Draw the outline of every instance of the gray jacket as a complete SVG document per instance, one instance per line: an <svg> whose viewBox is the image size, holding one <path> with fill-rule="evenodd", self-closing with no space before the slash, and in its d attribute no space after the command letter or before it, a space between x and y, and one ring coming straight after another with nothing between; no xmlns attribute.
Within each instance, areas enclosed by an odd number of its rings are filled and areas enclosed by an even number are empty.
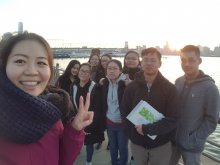
<svg viewBox="0 0 220 165"><path fill-rule="evenodd" d="M208 136L215 130L217 125L220 107L220 100L218 88L216 86L213 79L209 76L200 71L200 74L197 79L189 83L186 82L185 76L180 77L176 80L175 84L180 95L180 111L181 109L180 121L179 119L176 135L176 143L183 149L192 152L203 152L205 142Z"/></svg>

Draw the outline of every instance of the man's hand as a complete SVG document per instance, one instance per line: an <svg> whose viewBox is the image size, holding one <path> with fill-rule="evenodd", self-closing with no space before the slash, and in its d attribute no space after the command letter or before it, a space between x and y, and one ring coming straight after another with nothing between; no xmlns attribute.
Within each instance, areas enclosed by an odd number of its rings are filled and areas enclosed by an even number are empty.
<svg viewBox="0 0 220 165"><path fill-rule="evenodd" d="M137 131L139 134L144 136L144 134L142 130L142 125L136 125L135 127Z"/></svg>

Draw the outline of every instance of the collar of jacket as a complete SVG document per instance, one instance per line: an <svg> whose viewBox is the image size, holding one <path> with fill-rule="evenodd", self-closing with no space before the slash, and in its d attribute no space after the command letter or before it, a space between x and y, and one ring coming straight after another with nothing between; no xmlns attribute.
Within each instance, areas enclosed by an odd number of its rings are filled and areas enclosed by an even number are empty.
<svg viewBox="0 0 220 165"><path fill-rule="evenodd" d="M147 85L145 84L147 83L144 76L144 72L142 71L141 71L137 73L135 81L136 80L139 84L143 85ZM157 84L158 83L162 83L160 82L165 81L165 79L163 75L162 75L160 71L159 70L155 79L152 84L153 85Z"/></svg>

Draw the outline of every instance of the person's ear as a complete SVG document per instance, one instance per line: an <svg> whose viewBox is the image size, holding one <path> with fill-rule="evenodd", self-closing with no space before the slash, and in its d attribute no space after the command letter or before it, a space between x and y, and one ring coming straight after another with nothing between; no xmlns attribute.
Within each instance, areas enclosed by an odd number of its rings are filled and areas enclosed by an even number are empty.
<svg viewBox="0 0 220 165"><path fill-rule="evenodd" d="M159 65L159 69L162 65L162 61L158 62L160 63Z"/></svg>
<svg viewBox="0 0 220 165"><path fill-rule="evenodd" d="M202 62L202 58L200 56L199 58L199 64L203 63Z"/></svg>

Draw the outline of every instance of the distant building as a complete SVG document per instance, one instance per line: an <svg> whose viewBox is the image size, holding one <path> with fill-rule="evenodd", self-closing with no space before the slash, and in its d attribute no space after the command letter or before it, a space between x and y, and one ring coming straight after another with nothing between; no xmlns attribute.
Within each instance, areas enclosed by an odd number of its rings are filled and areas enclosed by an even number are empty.
<svg viewBox="0 0 220 165"><path fill-rule="evenodd" d="M145 45L141 46L136 46L136 51L140 53L142 50L147 48L147 46Z"/></svg>
<svg viewBox="0 0 220 165"><path fill-rule="evenodd" d="M206 46L204 46L198 45L198 48L199 46L201 56L211 56L212 53L211 52L210 48Z"/></svg>
<svg viewBox="0 0 220 165"><path fill-rule="evenodd" d="M12 36L13 34L11 32L7 32L3 34L2 39L2 40L6 40Z"/></svg>
<svg viewBox="0 0 220 165"><path fill-rule="evenodd" d="M216 56L220 56L220 46L216 47L214 49L213 55Z"/></svg>
<svg viewBox="0 0 220 165"><path fill-rule="evenodd" d="M128 41L125 41L125 44L124 49L127 50L128 50Z"/></svg>
<svg viewBox="0 0 220 165"><path fill-rule="evenodd" d="M18 22L18 33L22 33L23 31L23 23L22 22Z"/></svg>

